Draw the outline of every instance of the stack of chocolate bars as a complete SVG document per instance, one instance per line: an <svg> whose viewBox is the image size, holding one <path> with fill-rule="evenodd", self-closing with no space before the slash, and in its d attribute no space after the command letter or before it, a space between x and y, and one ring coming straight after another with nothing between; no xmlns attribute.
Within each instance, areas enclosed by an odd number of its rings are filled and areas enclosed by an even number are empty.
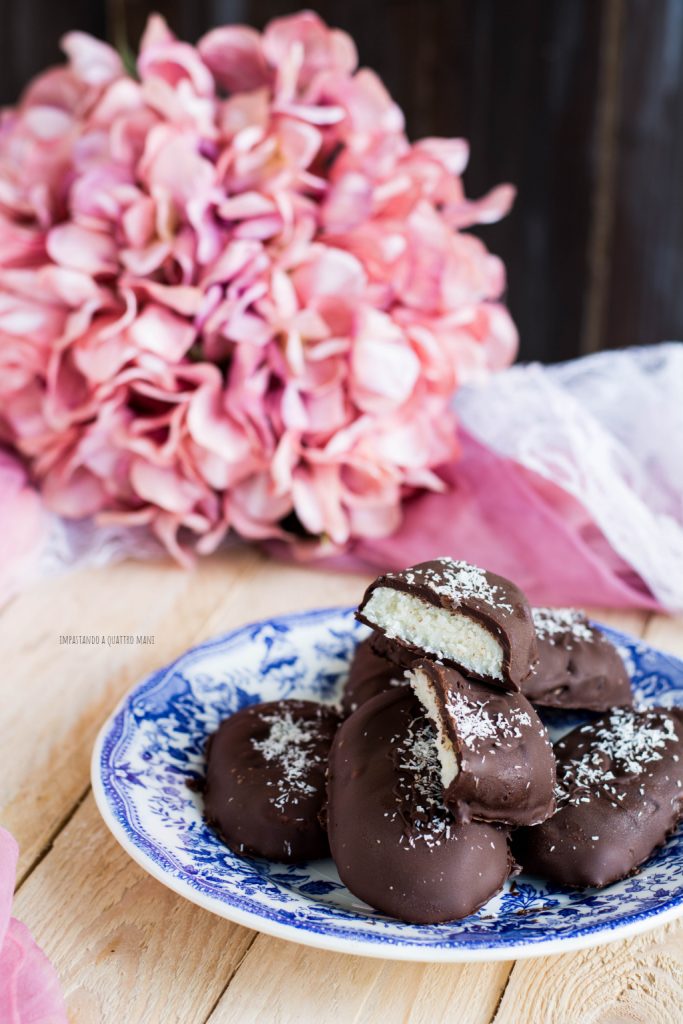
<svg viewBox="0 0 683 1024"><path fill-rule="evenodd" d="M468 563L441 558L375 579L356 614L372 631L356 650L338 712L313 702L281 701L248 707L224 722L209 744L206 792L207 818L230 847L241 853L287 860L312 859L330 850L341 879L356 896L386 914L417 924L461 919L479 908L521 869L568 886L602 886L632 873L683 817L683 713L668 709L634 710L630 682L618 651L579 611L532 608L514 583ZM600 714L553 746L536 708L582 709Z"/></svg>

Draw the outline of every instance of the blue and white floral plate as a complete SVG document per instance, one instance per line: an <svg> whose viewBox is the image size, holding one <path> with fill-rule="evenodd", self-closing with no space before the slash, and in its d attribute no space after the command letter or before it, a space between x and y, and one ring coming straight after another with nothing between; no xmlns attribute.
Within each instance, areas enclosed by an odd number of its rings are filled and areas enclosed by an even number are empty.
<svg viewBox="0 0 683 1024"><path fill-rule="evenodd" d="M130 856L164 885L216 914L272 935L323 948L368 956L431 961L467 961L505 959L562 952L634 934L683 913L683 828L635 876L602 890L569 891L523 875L471 917L451 924L413 926L385 917L358 901L341 883L331 860L293 866L239 858L223 846L203 821L201 797L186 784L202 776L204 743L221 719L249 703L291 697L336 701L355 645L367 633L348 609L328 609L281 617L249 625L194 648L135 687L101 729L93 754L91 782L104 821ZM613 630L604 629L626 659L638 698L644 704L683 705L683 662ZM548 720L555 738L583 719L574 713Z"/></svg>

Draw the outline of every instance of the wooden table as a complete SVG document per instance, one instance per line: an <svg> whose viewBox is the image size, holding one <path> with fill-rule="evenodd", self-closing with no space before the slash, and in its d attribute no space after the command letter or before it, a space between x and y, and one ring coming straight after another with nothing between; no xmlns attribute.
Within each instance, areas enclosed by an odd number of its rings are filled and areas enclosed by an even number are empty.
<svg viewBox="0 0 683 1024"><path fill-rule="evenodd" d="M264 936L213 916L170 892L133 863L110 835L98 815L89 786L89 757L97 730L121 696L144 675L205 638L249 620L296 609L357 602L366 578L274 564L251 549L234 549L230 554L205 560L193 574L166 564L130 564L76 574L36 586L13 601L0 615L0 648L4 664L0 724L0 822L14 833L22 850L14 913L28 925L55 964L63 983L71 1021L80 1024L262 1024L376 1022L487 1024L626 1024L679 1024L683 1018L683 920L632 939L564 956L479 965L427 965L365 959L318 951ZM594 611L595 615L668 650L683 654L683 620L633 613ZM154 634L154 646L61 646L61 633Z"/></svg>

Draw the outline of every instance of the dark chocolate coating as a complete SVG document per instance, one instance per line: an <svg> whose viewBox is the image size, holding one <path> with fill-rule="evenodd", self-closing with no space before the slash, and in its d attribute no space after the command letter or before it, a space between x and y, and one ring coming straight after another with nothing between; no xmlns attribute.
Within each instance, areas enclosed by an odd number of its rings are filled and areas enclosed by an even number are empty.
<svg viewBox="0 0 683 1024"><path fill-rule="evenodd" d="M367 589L357 612L357 619L376 629L378 625L364 616L364 609L375 588L386 587L402 591L433 605L469 616L496 637L503 650L503 680L476 676L507 691L517 691L531 672L537 658L535 630L529 604L521 590L509 580L464 562L441 558L419 564L396 573L387 573L377 578ZM394 643L405 648L415 657L435 658L434 654L420 649L401 637L394 637ZM472 670L454 659L440 657L440 661L467 673L469 678L475 675Z"/></svg>
<svg viewBox="0 0 683 1024"><path fill-rule="evenodd" d="M558 761L558 811L543 824L516 832L513 840L516 856L527 871L568 887L604 886L632 874L671 833L683 815L683 711L658 709L639 712L628 709L616 709L593 722L575 729L554 746Z"/></svg>
<svg viewBox="0 0 683 1024"><path fill-rule="evenodd" d="M311 701L282 700L247 706L224 720L208 742L205 793L205 813L207 821L234 852L287 862L296 862L328 856L327 837L319 819L325 800L325 782L328 753L340 720L334 708Z"/></svg>
<svg viewBox="0 0 683 1024"><path fill-rule="evenodd" d="M500 889L514 866L509 853L507 830L485 823L458 824L442 803L434 730L408 686L396 687L367 701L341 725L330 752L328 787L328 831L332 854L342 882L359 898L388 915L413 923L434 923L458 919L473 913Z"/></svg>
<svg viewBox="0 0 683 1024"><path fill-rule="evenodd" d="M550 609L540 608L532 611L536 628L539 661L535 669L522 685L523 692L531 702L546 707L589 710L601 713L617 706L633 706L633 697L629 679L624 663L617 650L599 629L595 628L582 613L571 609Z"/></svg>
<svg viewBox="0 0 683 1024"><path fill-rule="evenodd" d="M467 822L473 818L516 826L540 823L549 817L555 809L555 759L551 742L543 724L527 699L521 693L507 694L484 683L465 679L457 670L424 660L414 668L429 675L445 735L452 745L458 762L458 773L445 790L444 799L458 821Z"/></svg>
<svg viewBox="0 0 683 1024"><path fill-rule="evenodd" d="M345 715L351 714L365 701L390 688L393 684L400 685L403 680L404 670L376 653L372 642L374 636L370 636L360 643L356 649L342 694L341 701L342 710Z"/></svg>
<svg viewBox="0 0 683 1024"><path fill-rule="evenodd" d="M396 640L375 629L370 637L370 644L373 651L377 656L389 661L395 666L402 670L409 668L424 657L422 653L417 653L415 649L408 649L408 647Z"/></svg>

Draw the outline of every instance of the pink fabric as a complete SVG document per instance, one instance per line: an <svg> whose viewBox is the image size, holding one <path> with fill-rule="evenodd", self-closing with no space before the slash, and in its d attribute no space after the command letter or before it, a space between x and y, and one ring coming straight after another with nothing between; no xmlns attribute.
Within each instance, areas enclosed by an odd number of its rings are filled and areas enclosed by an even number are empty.
<svg viewBox="0 0 683 1024"><path fill-rule="evenodd" d="M55 970L35 942L26 926L10 916L18 850L16 842L9 832L0 827L0 1024L67 1024L66 1010Z"/></svg>
<svg viewBox="0 0 683 1024"><path fill-rule="evenodd" d="M534 604L562 604L655 609L659 606L640 579L609 546L579 503L564 491L511 460L499 456L461 430L461 459L441 472L449 490L443 494L426 493L408 501L401 529L389 538L357 542L346 555L326 559L325 565L337 568L382 570L395 569L443 554L477 563L516 581ZM276 553L288 557L284 546L279 546Z"/></svg>

